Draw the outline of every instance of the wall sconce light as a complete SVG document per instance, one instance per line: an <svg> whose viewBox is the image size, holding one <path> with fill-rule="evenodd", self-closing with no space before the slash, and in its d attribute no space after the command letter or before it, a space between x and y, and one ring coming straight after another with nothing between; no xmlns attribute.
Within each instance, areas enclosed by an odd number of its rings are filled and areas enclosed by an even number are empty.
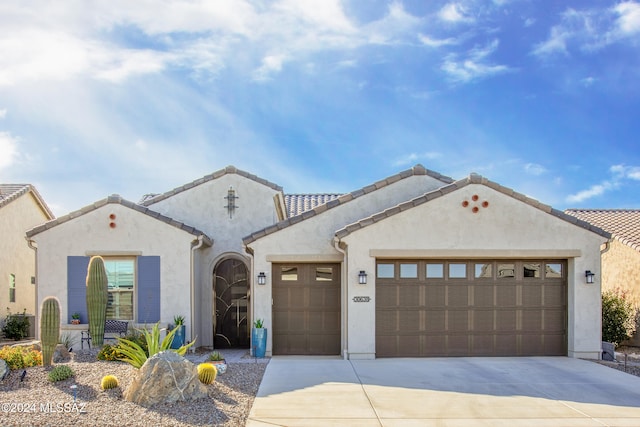
<svg viewBox="0 0 640 427"><path fill-rule="evenodd" d="M366 284L367 282L367 275L365 271L363 270L362 269L359 273L358 277L359 281L359 284Z"/></svg>
<svg viewBox="0 0 640 427"><path fill-rule="evenodd" d="M592 284L594 283L594 279L595 273L593 273L589 270L586 270L585 273L586 283L588 284Z"/></svg>
<svg viewBox="0 0 640 427"><path fill-rule="evenodd" d="M266 283L266 275L264 272L260 272L257 277L259 286L260 285L265 285Z"/></svg>

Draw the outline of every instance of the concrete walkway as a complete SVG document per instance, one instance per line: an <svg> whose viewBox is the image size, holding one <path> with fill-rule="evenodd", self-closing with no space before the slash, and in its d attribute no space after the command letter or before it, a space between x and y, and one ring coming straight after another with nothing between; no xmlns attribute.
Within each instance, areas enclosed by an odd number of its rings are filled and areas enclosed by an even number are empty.
<svg viewBox="0 0 640 427"><path fill-rule="evenodd" d="M333 358L273 357L267 368L246 425L250 427L299 426L383 426L387 427L414 426L640 426L640 378L588 361L560 357L520 358L449 358L356 360L352 361Z"/></svg>

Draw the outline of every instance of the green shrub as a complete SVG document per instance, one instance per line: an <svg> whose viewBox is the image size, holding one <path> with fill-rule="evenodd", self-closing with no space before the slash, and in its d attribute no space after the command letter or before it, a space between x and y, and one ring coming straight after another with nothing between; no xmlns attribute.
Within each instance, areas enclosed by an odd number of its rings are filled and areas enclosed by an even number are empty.
<svg viewBox="0 0 640 427"><path fill-rule="evenodd" d="M5 346L0 349L0 359L3 359L11 369L20 369L29 367L42 365L42 353L38 350L34 349L33 346L28 347L24 346L17 346L15 347Z"/></svg>
<svg viewBox="0 0 640 427"><path fill-rule="evenodd" d="M118 359L124 361L139 369L146 361L148 357L152 356L159 352L168 350L173 351L184 357L188 348L195 344L195 339L190 344L181 346L179 349L171 349L170 346L174 336L179 326L168 332L165 338L161 342L160 335L159 322L154 325L151 331L144 329L140 330L144 337L147 345L147 350L143 349L142 346L131 340L123 338L118 338L118 350L123 356Z"/></svg>
<svg viewBox="0 0 640 427"><path fill-rule="evenodd" d="M602 340L613 343L616 347L622 342L630 338L635 331L636 323L636 309L628 299L625 290L616 289L612 291L607 291L602 294Z"/></svg>
<svg viewBox="0 0 640 427"><path fill-rule="evenodd" d="M22 314L12 314L7 307L8 312L2 331L7 339L13 339L17 341L22 339L28 336L30 324L29 320L26 316L26 307Z"/></svg>
<svg viewBox="0 0 640 427"><path fill-rule="evenodd" d="M54 368L49 372L48 377L49 381L54 382L61 381L69 378L75 375L73 371L69 366L65 365L59 365Z"/></svg>
<svg viewBox="0 0 640 427"><path fill-rule="evenodd" d="M109 344L105 344L98 353L97 357L99 360L110 361L116 361L123 356L119 353L117 344L113 346Z"/></svg>

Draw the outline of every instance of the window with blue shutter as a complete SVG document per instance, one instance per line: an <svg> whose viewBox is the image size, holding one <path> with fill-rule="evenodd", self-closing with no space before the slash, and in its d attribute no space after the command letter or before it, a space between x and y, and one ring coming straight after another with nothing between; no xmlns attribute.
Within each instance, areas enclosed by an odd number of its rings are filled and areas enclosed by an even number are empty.
<svg viewBox="0 0 640 427"><path fill-rule="evenodd" d="M137 310L137 319L138 323L154 323L160 321L160 279L160 256L138 256Z"/></svg>
<svg viewBox="0 0 640 427"><path fill-rule="evenodd" d="M88 266L90 258L83 256L69 256L67 259L67 306L68 310L66 322L70 322L73 313L80 313L82 323L88 323L88 317L86 305L86 278ZM64 316L61 320L65 322Z"/></svg>

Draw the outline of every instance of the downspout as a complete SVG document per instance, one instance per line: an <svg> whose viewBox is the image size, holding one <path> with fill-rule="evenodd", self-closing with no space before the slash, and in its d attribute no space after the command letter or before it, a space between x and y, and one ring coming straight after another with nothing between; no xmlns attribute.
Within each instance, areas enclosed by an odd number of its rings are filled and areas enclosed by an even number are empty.
<svg viewBox="0 0 640 427"><path fill-rule="evenodd" d="M190 316L191 320L190 335L192 341L195 337L194 338L195 329L195 285L195 251L201 248L204 244L204 235L200 235L192 244L191 252L190 279ZM191 351L195 353L195 345L191 347Z"/></svg>
<svg viewBox="0 0 640 427"><path fill-rule="evenodd" d="M343 254L343 270L341 282L345 284L345 291L342 293L344 304L341 304L344 318L344 341L345 347L343 351L343 358L348 360L348 342L349 344L348 336L349 320L348 315L349 311L347 306L348 304L348 298L349 284L348 280L349 276L348 271L348 257L346 249L347 245L340 241L340 239L335 235L333 239L335 249L339 252Z"/></svg>
<svg viewBox="0 0 640 427"><path fill-rule="evenodd" d="M35 339L39 339L39 334L40 332L38 327L39 323L39 315L38 292L38 283L39 279L38 272L38 268L37 245L34 240L27 237L25 238L29 247L34 250L35 266L35 272L34 270L35 278L35 284L34 282L35 290L35 314L34 312L35 319L35 323L34 327L35 333Z"/></svg>

